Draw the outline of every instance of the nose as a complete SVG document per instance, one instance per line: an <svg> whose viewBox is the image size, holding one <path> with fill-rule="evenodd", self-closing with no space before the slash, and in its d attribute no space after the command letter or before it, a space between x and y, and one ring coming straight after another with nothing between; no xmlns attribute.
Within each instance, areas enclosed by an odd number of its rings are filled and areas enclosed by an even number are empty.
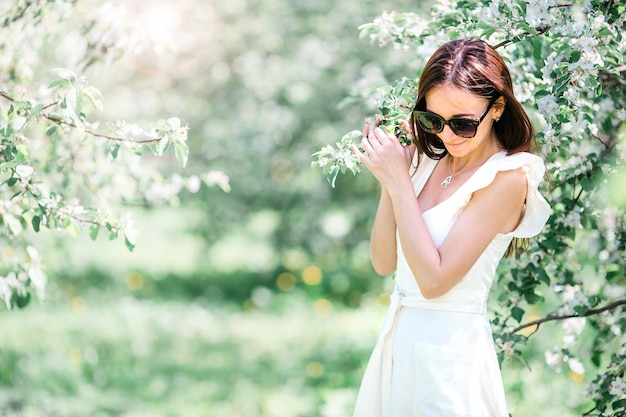
<svg viewBox="0 0 626 417"><path fill-rule="evenodd" d="M456 135L451 129L450 126L446 124L443 129L442 132L440 132L441 139L445 141L450 141L448 140L453 139L457 136Z"/></svg>

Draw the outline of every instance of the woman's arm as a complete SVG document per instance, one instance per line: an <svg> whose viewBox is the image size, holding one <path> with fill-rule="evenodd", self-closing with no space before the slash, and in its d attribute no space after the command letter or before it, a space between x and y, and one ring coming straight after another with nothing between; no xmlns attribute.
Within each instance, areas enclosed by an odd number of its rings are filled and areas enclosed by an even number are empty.
<svg viewBox="0 0 626 417"><path fill-rule="evenodd" d="M458 283L469 270L496 235L513 230L519 221L526 192L526 179L523 170L500 172L489 186L474 193L471 199L439 248L435 246L423 218L408 172L408 164L401 145L378 128L364 145L367 155L361 153L361 160L377 178L388 192L402 248L410 268L424 297L433 298L443 295Z"/></svg>
<svg viewBox="0 0 626 417"><path fill-rule="evenodd" d="M381 191L380 199L371 234L371 260L374 270L380 275L388 275L396 270L397 262L396 233L396 224L391 199L387 190L383 187Z"/></svg>
<svg viewBox="0 0 626 417"><path fill-rule="evenodd" d="M440 246L436 247L425 224L416 197L407 197L407 192L401 187L394 187L390 192L393 203L400 241L408 263L425 298L434 298L445 294L463 278L498 233L506 233L514 230L520 219L527 187L525 174L521 168L513 171L504 171L497 174L493 182L486 188L476 191L469 202Z"/></svg>

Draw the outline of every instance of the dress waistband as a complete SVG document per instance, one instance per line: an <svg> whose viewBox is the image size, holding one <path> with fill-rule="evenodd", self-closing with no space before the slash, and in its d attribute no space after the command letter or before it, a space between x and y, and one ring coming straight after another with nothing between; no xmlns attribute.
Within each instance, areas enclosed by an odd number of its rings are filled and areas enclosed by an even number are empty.
<svg viewBox="0 0 626 417"><path fill-rule="evenodd" d="M391 304L411 308L421 308L435 310L460 312L478 314L486 314L486 296L483 290L462 289L458 288L452 290L444 296L432 299L426 299L419 294L406 294L396 286L391 296Z"/></svg>

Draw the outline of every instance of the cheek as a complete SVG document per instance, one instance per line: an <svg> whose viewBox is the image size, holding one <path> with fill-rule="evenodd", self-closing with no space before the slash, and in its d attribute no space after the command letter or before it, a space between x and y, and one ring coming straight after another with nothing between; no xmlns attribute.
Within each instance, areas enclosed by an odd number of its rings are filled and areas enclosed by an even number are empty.
<svg viewBox="0 0 626 417"><path fill-rule="evenodd" d="M477 130L477 134L476 136L484 137L488 136L491 132L493 128L493 122L490 120L485 120L484 122L480 124Z"/></svg>

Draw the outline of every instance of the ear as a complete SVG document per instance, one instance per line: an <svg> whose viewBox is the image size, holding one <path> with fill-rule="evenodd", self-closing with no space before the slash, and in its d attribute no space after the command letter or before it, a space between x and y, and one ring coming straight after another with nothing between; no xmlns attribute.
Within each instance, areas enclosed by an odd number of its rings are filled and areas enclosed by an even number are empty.
<svg viewBox="0 0 626 417"><path fill-rule="evenodd" d="M493 105L494 112L493 117L494 120L499 120L501 117L505 109L506 105L506 100L504 97L500 96L495 102Z"/></svg>

